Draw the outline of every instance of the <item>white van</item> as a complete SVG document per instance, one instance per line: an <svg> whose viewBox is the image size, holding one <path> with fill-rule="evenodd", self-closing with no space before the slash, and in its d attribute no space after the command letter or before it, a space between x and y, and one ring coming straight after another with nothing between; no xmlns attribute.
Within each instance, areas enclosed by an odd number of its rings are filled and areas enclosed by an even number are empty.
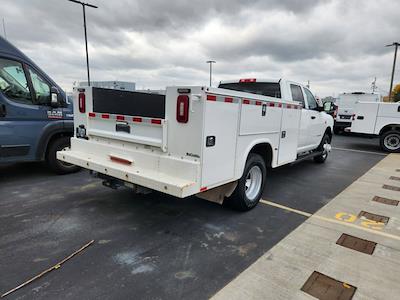
<svg viewBox="0 0 400 300"><path fill-rule="evenodd" d="M335 120L334 127L334 131L336 135L346 128L351 126L353 114L354 114L354 110L356 103L360 101L369 102L381 102L381 95L374 93L355 92L351 93L346 93L340 94L336 102L338 106L338 112Z"/></svg>

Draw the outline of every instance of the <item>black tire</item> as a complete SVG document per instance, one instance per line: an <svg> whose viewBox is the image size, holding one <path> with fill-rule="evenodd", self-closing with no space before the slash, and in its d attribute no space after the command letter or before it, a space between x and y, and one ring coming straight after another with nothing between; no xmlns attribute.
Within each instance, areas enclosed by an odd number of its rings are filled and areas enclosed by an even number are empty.
<svg viewBox="0 0 400 300"><path fill-rule="evenodd" d="M328 157L329 151L326 150L324 146L331 143L331 139L329 135L326 133L325 133L322 139L320 144L316 150L316 151L321 152L323 153L319 155L314 157L314 161L317 163L324 163Z"/></svg>
<svg viewBox="0 0 400 300"><path fill-rule="evenodd" d="M50 145L49 144L48 149L46 157L46 161L51 170L57 174L64 175L62 174L67 174L76 172L80 170L80 167L57 160L56 156L56 152L66 148L70 146L70 138L68 137L61 137L52 141Z"/></svg>
<svg viewBox="0 0 400 300"><path fill-rule="evenodd" d="M341 129L337 127L335 127L333 128L334 134L339 135L341 133Z"/></svg>
<svg viewBox="0 0 400 300"><path fill-rule="evenodd" d="M394 153L400 153L400 131L398 130L390 130L380 135L380 145L383 150L387 152Z"/></svg>
<svg viewBox="0 0 400 300"><path fill-rule="evenodd" d="M266 175L267 171L264 159L258 154L251 153L247 159L243 174L239 180L236 188L232 195L227 199L230 206L236 210L243 211L247 211L253 208L258 204L265 186L266 179ZM253 170L261 171L261 185L254 190L254 197L251 199L248 198L246 194L246 181L248 178L250 170L254 167L257 167Z"/></svg>

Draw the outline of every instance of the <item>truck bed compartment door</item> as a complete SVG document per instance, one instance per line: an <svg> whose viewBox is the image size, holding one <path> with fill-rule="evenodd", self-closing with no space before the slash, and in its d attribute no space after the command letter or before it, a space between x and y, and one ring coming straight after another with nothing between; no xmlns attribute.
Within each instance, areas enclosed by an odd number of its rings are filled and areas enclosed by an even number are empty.
<svg viewBox="0 0 400 300"><path fill-rule="evenodd" d="M204 127L203 153L202 186L205 187L223 182L234 178L236 147L238 122L239 116L239 104L237 100L230 103L219 101L206 101Z"/></svg>
<svg viewBox="0 0 400 300"><path fill-rule="evenodd" d="M374 132L378 111L379 103L367 102L360 102L355 105L355 119L352 123L351 127L351 131L354 132L373 134Z"/></svg>

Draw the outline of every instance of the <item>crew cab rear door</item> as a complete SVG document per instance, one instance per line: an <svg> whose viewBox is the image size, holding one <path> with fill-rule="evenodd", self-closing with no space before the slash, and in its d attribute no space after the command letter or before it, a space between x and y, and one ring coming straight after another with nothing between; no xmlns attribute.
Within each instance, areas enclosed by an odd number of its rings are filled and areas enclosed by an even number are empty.
<svg viewBox="0 0 400 300"><path fill-rule="evenodd" d="M321 112L318 111L318 105L315 98L311 92L307 88L303 88L305 96L306 96L307 108L309 114L310 120L308 128L309 132L309 136L310 146L316 146L320 144L325 127L323 123L324 121L321 115Z"/></svg>

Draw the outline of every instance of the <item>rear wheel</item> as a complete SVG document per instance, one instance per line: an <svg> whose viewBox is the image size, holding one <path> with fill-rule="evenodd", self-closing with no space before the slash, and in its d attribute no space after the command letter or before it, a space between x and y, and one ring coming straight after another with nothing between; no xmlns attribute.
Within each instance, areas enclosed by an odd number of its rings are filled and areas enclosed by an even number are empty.
<svg viewBox="0 0 400 300"><path fill-rule="evenodd" d="M326 133L325 133L320 145L319 146L316 151L321 152L323 152L319 155L314 157L314 161L318 163L324 163L326 160L331 149L331 140L330 136Z"/></svg>
<svg viewBox="0 0 400 300"><path fill-rule="evenodd" d="M72 164L66 163L61 161L56 158L56 152L59 151L64 151L69 149L70 147L70 138L68 137L60 137L51 142L51 143L48 148L46 159L47 162L50 168L53 171L58 174L66 174L76 172L81 169L79 167Z"/></svg>
<svg viewBox="0 0 400 300"><path fill-rule="evenodd" d="M238 181L237 187L233 193L228 200L230 205L237 210L243 211L247 211L255 207L258 203L262 195L264 189L266 177L266 167L265 162L261 156L257 154L251 153L247 159L243 175Z"/></svg>
<svg viewBox="0 0 400 300"><path fill-rule="evenodd" d="M400 131L396 130L392 130L386 132L381 135L380 136L380 144L382 149L388 152L396 153L400 153Z"/></svg>

